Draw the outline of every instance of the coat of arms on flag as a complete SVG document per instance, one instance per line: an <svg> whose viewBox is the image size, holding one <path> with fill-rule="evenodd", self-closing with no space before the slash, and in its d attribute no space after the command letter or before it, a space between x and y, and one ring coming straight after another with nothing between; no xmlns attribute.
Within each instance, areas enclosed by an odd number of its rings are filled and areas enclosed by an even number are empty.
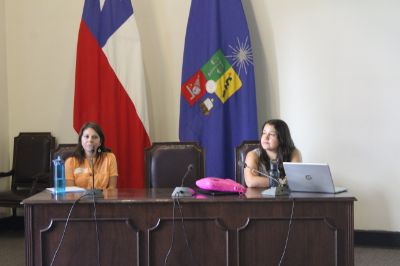
<svg viewBox="0 0 400 266"><path fill-rule="evenodd" d="M187 81L181 86L182 94L191 106L197 102L205 93L214 94L223 104L238 90L242 87L242 83L236 72L223 54L221 50L219 50ZM212 101L209 97L203 103L203 108L207 108L208 112L203 114L209 115L210 108L212 108Z"/></svg>

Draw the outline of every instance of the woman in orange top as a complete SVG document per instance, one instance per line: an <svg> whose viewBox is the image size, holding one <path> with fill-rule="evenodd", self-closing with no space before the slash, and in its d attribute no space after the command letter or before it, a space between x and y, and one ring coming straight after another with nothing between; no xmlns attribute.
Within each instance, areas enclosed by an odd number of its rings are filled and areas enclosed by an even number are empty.
<svg viewBox="0 0 400 266"><path fill-rule="evenodd" d="M73 155L74 156L68 158L65 163L66 186L76 186L88 189L92 189L92 163L94 170L94 188L99 189L116 188L118 175L116 158L114 154L105 147L105 138L102 130L100 126L93 122L88 122L82 126L79 134L78 143Z"/></svg>

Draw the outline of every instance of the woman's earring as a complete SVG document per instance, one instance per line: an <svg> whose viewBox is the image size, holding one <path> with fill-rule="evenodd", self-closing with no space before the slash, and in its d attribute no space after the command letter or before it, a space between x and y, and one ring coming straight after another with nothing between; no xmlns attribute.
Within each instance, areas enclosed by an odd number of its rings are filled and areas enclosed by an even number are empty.
<svg viewBox="0 0 400 266"><path fill-rule="evenodd" d="M100 147L99 147L97 151L99 152L97 153L101 153L102 151Z"/></svg>

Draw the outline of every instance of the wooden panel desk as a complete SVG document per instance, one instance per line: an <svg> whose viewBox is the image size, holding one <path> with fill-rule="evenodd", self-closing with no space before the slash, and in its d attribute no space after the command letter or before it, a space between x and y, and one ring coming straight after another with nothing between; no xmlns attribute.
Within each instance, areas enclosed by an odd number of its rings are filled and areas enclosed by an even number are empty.
<svg viewBox="0 0 400 266"><path fill-rule="evenodd" d="M169 249L168 265L278 265L286 246L281 265L354 265L353 229L353 205L355 198L346 192L338 195L296 193L283 197L261 197L261 189L248 189L245 195L207 196L199 194L192 198L170 199L172 189L121 189L105 191L104 198L97 198L94 204L91 198L84 197L75 206L71 214L60 249L53 265L97 265L97 250L96 223L97 223L101 265L163 265ZM50 265L65 226L68 214L73 203L82 194L72 193L56 199L46 190L24 201L26 260L26 265ZM96 221L93 216L96 209Z"/></svg>

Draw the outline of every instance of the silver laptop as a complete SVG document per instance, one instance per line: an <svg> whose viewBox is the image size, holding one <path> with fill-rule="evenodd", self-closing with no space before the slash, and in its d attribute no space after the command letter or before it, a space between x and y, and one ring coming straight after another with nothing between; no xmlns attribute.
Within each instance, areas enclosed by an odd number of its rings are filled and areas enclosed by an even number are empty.
<svg viewBox="0 0 400 266"><path fill-rule="evenodd" d="M283 162L284 169L287 177L289 187L291 191L298 192L308 192L331 193L338 193L346 191L347 189L343 187L335 187L333 181L330 170L328 164L320 163L295 163Z"/></svg>

